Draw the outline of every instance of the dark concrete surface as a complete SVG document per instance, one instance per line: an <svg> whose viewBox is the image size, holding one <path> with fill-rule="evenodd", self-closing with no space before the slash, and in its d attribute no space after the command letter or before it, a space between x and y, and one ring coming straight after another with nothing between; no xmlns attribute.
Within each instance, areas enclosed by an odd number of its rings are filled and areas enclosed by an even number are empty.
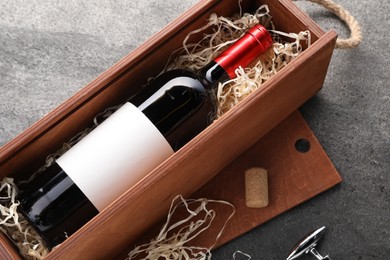
<svg viewBox="0 0 390 260"><path fill-rule="evenodd" d="M240 250L251 255L253 259L285 259L292 246L307 232L324 225L328 228L319 249L322 254L328 254L334 259L390 259L390 86L389 44L390 16L390 2L386 0L370 1L336 0L361 22L364 40L358 48L350 50L335 50L323 90L300 109L344 180L342 184L287 212L213 252L214 259L232 259L233 252ZM185 1L166 0L144 1L139 0L125 1L19 1L2 0L0 4L0 144L3 145L72 95L110 66L195 3L197 0ZM343 23L322 8L312 4L300 2L298 4L325 29L335 28L342 39L348 36L348 30Z"/></svg>

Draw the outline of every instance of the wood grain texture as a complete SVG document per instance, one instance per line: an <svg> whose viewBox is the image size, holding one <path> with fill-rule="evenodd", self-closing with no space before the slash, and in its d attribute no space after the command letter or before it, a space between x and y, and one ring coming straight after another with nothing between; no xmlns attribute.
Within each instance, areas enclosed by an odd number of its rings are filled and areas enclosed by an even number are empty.
<svg viewBox="0 0 390 260"><path fill-rule="evenodd" d="M17 250L10 240L1 232L0 233L0 259L3 260L17 260L22 259L19 254Z"/></svg>
<svg viewBox="0 0 390 260"><path fill-rule="evenodd" d="M252 8L262 3L269 3L272 14L280 29L286 31L311 30L316 41L277 75L264 84L262 88L242 102L223 117L215 122L198 136L153 171L140 182L129 190L50 254L46 259L107 259L121 251L134 241L146 230L160 219L165 213L175 195L179 194L189 196L209 181L220 171L287 117L322 87L337 35L334 31L323 33L316 24L296 8L291 9L291 2L287 0L278 1L253 1L247 6ZM24 172L30 172L41 164L48 153L55 150L64 142L87 126L94 116L105 108L123 101L140 87L138 82L145 82L148 77L157 74L163 67L172 50L177 49L188 32L203 25L211 12L229 16L238 11L237 1L233 0L216 1L204 0L177 19L143 45L127 56L74 96L12 141L0 149L0 176L11 175L18 178ZM138 86L138 88L131 88L127 86Z"/></svg>

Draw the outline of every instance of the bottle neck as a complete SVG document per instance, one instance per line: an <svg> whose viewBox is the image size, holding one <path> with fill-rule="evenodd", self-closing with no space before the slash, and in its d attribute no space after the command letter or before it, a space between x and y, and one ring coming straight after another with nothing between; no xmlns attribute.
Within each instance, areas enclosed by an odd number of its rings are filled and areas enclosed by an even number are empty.
<svg viewBox="0 0 390 260"><path fill-rule="evenodd" d="M213 60L201 69L200 73L203 80L203 84L208 88L212 88L219 82L223 83L224 82L230 79L230 77L222 66L214 60Z"/></svg>
<svg viewBox="0 0 390 260"><path fill-rule="evenodd" d="M251 28L239 39L231 46L223 52L211 62L201 69L201 76L207 81L207 85L211 87L220 82L224 82L237 76L235 72L238 67L246 67L267 50L272 44L272 38L268 31L261 25L256 25Z"/></svg>

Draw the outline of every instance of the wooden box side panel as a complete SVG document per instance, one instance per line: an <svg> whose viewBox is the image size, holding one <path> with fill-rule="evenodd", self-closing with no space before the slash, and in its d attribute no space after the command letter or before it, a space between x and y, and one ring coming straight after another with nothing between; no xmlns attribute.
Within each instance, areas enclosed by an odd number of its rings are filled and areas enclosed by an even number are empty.
<svg viewBox="0 0 390 260"><path fill-rule="evenodd" d="M19 254L15 247L5 235L1 232L0 233L0 259L5 260L18 260L22 259Z"/></svg>
<svg viewBox="0 0 390 260"><path fill-rule="evenodd" d="M295 60L276 77L264 84L264 88L258 93L249 97L241 103L225 117L218 120L172 157L161 165L75 234L71 238L50 254L50 259L60 258L67 259L82 255L87 259L106 258L118 252L125 246L135 241L139 235L161 218L168 208L172 199L178 194L187 196L193 193L256 141L279 123L321 88L335 43L336 33L332 31L327 33L301 55L300 59ZM104 246L105 252L93 250ZM112 238L108 247L106 242L108 237Z"/></svg>

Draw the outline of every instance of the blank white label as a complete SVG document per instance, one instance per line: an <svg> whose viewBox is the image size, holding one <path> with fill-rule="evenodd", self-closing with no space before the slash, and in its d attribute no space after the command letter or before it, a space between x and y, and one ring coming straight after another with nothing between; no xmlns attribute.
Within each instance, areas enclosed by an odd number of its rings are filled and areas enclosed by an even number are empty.
<svg viewBox="0 0 390 260"><path fill-rule="evenodd" d="M171 147L164 137L159 131L140 110L130 103L126 103L94 130L62 156L56 161L60 166L68 175L98 210L101 211L127 190L139 181L166 159L174 153Z"/></svg>

